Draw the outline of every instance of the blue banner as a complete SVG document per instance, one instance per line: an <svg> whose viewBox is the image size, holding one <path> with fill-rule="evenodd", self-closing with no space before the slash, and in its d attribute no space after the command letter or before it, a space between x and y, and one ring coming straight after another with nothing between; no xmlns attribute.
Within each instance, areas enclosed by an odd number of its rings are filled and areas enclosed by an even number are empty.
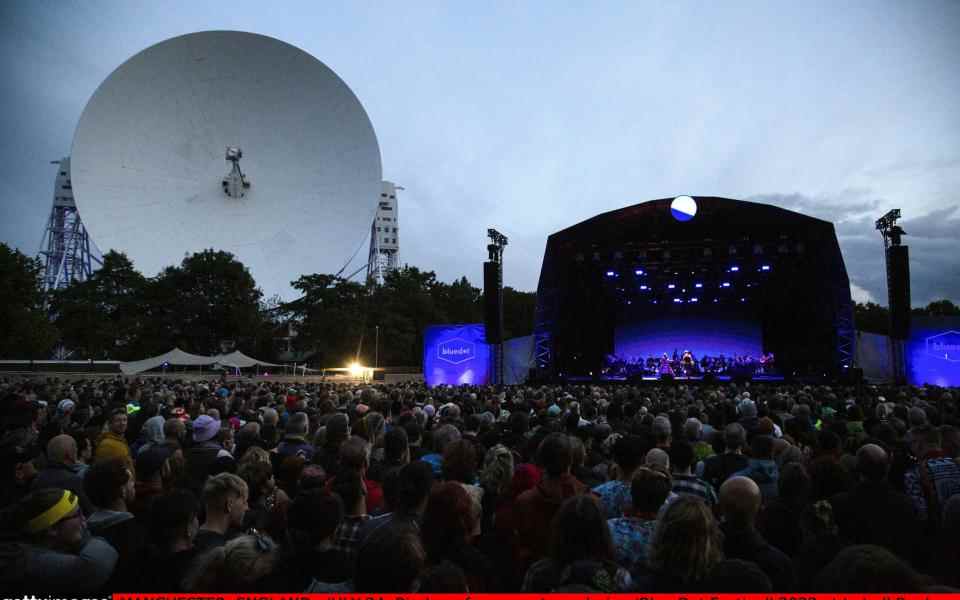
<svg viewBox="0 0 960 600"><path fill-rule="evenodd" d="M485 330L483 324L465 324L461 325L437 325L428 327L424 334L424 348L423 369L427 386L468 384L477 385L485 385L490 383L491 355L489 347L485 342Z"/></svg>
<svg viewBox="0 0 960 600"><path fill-rule="evenodd" d="M960 317L926 317L912 316L911 321L911 331L910 338L907 342L906 354L908 375L908 382L913 385L931 384L944 387L951 386L960 386Z"/></svg>

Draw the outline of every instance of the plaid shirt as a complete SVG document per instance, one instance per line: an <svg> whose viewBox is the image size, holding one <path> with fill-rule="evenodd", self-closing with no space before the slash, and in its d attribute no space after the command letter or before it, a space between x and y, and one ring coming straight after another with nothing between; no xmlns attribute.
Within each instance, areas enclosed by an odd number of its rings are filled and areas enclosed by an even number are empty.
<svg viewBox="0 0 960 600"><path fill-rule="evenodd" d="M370 517L366 514L358 516L346 516L335 532L334 541L334 549L342 551L346 557L348 562L351 563L355 560L359 544L361 540L361 531L364 524Z"/></svg>
<svg viewBox="0 0 960 600"><path fill-rule="evenodd" d="M673 476L673 486L672 491L679 495L687 495L697 497L705 501L708 506L714 506L718 502L717 495L714 489L710 484L694 475L675 474Z"/></svg>

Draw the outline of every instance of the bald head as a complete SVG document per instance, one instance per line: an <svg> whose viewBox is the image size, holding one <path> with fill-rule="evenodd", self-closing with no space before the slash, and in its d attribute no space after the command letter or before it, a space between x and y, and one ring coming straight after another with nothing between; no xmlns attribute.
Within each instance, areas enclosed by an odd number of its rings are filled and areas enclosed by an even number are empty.
<svg viewBox="0 0 960 600"><path fill-rule="evenodd" d="M75 464L77 457L77 444L72 436L64 434L53 437L48 443L47 448L47 455L50 461L65 464Z"/></svg>
<svg viewBox="0 0 960 600"><path fill-rule="evenodd" d="M859 449L856 456L857 460L857 470L864 479L873 482L881 482L886 476L889 462L887 453L883 448L875 444L866 444Z"/></svg>
<svg viewBox="0 0 960 600"><path fill-rule="evenodd" d="M719 497L721 512L729 521L740 524L752 524L760 508L762 499L761 492L758 486L752 479L741 476L737 476L729 479L721 485Z"/></svg>

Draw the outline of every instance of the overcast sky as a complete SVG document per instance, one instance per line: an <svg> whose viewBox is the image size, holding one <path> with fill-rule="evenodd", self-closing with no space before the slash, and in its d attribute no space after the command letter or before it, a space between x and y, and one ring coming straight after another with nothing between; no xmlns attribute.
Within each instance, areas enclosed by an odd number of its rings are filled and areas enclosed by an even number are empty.
<svg viewBox="0 0 960 600"><path fill-rule="evenodd" d="M91 94L110 72L138 51L172 36L207 29L237 29L270 35L304 49L333 69L354 91L369 114L380 143L384 177L406 187L401 197L401 261L434 271L446 282L463 275L481 286L487 226L496 227L511 238L505 256L505 284L534 291L547 235L596 214L651 199L683 194L720 196L769 202L836 222L855 298L886 302L881 240L872 222L892 207L902 208L911 252L914 305L940 297L960 298L960 2L928 0L909 2L391 2L60 2L4 0L0 5L0 239L31 255L37 252L51 203L55 168L48 162L68 154L78 118Z"/></svg>

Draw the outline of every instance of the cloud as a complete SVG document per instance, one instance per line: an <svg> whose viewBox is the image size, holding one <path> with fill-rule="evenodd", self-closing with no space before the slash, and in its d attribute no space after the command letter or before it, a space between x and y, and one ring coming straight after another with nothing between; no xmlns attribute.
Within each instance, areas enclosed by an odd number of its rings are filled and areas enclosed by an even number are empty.
<svg viewBox="0 0 960 600"><path fill-rule="evenodd" d="M844 260L851 283L851 292L854 300L887 303L886 275L882 238L874 225L879 209L887 203L868 189L848 189L840 192L814 196L795 193L769 193L752 196L748 200L772 204L834 222ZM920 307L938 299L960 300L960 263L955 256L960 245L960 205L954 204L902 221L901 225L908 234L904 241L910 248L910 272L912 304Z"/></svg>
<svg viewBox="0 0 960 600"><path fill-rule="evenodd" d="M852 282L851 282L850 286L852 299L856 302L860 303L875 302L877 301L869 291Z"/></svg>
<svg viewBox="0 0 960 600"><path fill-rule="evenodd" d="M933 171L960 169L960 158L948 158L917 161L906 161L898 163L892 163L875 168L865 170L864 174L871 177L924 174Z"/></svg>
<svg viewBox="0 0 960 600"><path fill-rule="evenodd" d="M748 197L747 200L777 206L791 210L810 216L833 222L842 222L853 218L860 217L865 213L875 211L882 203L881 199L872 194L869 190L850 188L837 193L817 196L811 196L798 193L774 193L760 194Z"/></svg>

